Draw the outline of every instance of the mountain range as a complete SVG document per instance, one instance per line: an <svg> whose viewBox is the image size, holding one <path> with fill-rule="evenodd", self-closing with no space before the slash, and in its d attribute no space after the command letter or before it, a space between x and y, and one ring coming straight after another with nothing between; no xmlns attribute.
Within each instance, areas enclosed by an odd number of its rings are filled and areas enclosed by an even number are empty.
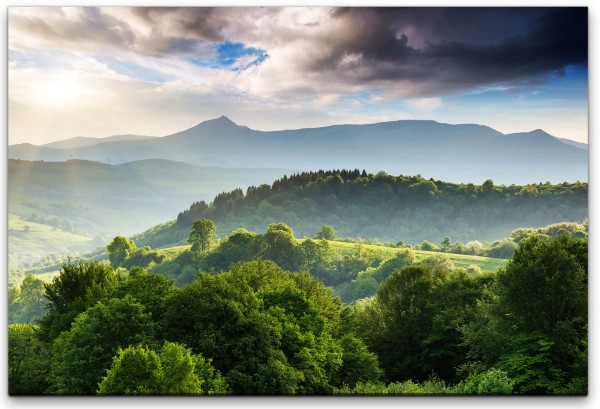
<svg viewBox="0 0 600 409"><path fill-rule="evenodd" d="M301 170L328 169L365 169L369 172L385 171L392 174L419 174L425 177L455 182L481 183L490 178L497 184L522 184L542 182L587 181L588 165L587 145L557 138L540 129L529 132L505 134L486 126L471 124L454 125L425 120L405 120L362 125L338 125L316 128L274 131L260 131L236 124L226 117L206 121L186 130L162 137L119 136L89 141L93 138L71 140L40 146L21 144L9 146L8 155L11 159L58 161L80 159L115 164L151 159L162 159L206 166L258 168L283 168Z"/></svg>

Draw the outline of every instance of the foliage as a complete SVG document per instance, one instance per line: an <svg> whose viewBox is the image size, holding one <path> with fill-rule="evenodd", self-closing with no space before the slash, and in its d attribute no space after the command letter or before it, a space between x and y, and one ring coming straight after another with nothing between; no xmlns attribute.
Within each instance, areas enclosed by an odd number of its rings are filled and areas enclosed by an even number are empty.
<svg viewBox="0 0 600 409"><path fill-rule="evenodd" d="M119 349L107 374L99 384L98 394L103 395L188 395L221 394L227 393L227 387L220 375L203 357L191 354L191 350L182 345L175 343L165 342L159 353L144 346L130 346L125 349ZM210 378L204 379L205 374L209 374Z"/></svg>
<svg viewBox="0 0 600 409"><path fill-rule="evenodd" d="M353 388L358 382L378 382L382 377L384 372L380 369L377 355L369 351L362 340L351 334L347 334L341 338L340 343L343 352L342 361L342 365L340 372L338 384L347 386Z"/></svg>
<svg viewBox="0 0 600 409"><path fill-rule="evenodd" d="M188 241L192 246L192 251L197 252L204 253L208 250L213 239L215 234L216 229L215 225L211 220L205 219L200 219L193 222L192 230L189 236Z"/></svg>
<svg viewBox="0 0 600 409"><path fill-rule="evenodd" d="M420 250L429 251L433 251L438 249L436 245L426 240L423 240L419 247Z"/></svg>
<svg viewBox="0 0 600 409"><path fill-rule="evenodd" d="M153 344L156 327L149 314L145 313L142 305L130 296L126 296L122 299L111 299L104 303L100 302L83 313L76 318L70 330L62 333L54 342L52 354L50 381L50 390L53 394L66 395L85 395L95 393L98 384L110 365L112 357L116 354L119 348L124 348L129 345L141 343Z"/></svg>
<svg viewBox="0 0 600 409"><path fill-rule="evenodd" d="M588 349L587 304L588 251L587 230L575 224L547 226L543 235L534 229L521 229L505 242L519 245L510 261L499 272L480 271L481 257L414 250L402 246L305 239L297 241L289 225L273 222L262 235L239 230L219 242L213 250L202 254L186 249L151 251L166 259L158 265L150 264L152 271L168 272L184 286L176 288L169 278L136 267L113 269L106 263L90 262L66 263L58 276L45 286L34 276L26 276L19 287L9 288L10 320L26 310L29 314L42 306L42 288L47 298L47 313L38 326L17 324L9 327L9 393L14 394L225 394L328 394L407 395L469 394L486 395L521 394L587 394ZM363 298L346 307L319 278L341 281L335 291ZM221 272L197 273L212 263L229 264ZM289 272L262 256L269 256L296 271L305 269L311 272ZM449 238L441 246L450 249L458 244ZM424 183L421 193L437 193ZM499 188L491 185L487 193L493 195ZM236 258L255 260L235 264Z"/></svg>
<svg viewBox="0 0 600 409"><path fill-rule="evenodd" d="M133 250L127 258L122 262L121 266L128 269L134 267L138 267L145 268L152 264L159 264L164 258L164 256L160 255L158 251L153 250L148 246L144 246L144 247Z"/></svg>
<svg viewBox="0 0 600 409"><path fill-rule="evenodd" d="M334 228L330 225L323 225L319 231L315 236L315 239L334 240L336 240L337 236L337 233Z"/></svg>
<svg viewBox="0 0 600 409"><path fill-rule="evenodd" d="M114 269L115 268L122 266L124 262L132 253L136 248L136 244L131 240L125 237L121 236L116 236L110 244L106 246L107 251L109 260Z"/></svg>
<svg viewBox="0 0 600 409"><path fill-rule="evenodd" d="M408 266L394 273L382 284L373 300L356 310L358 333L372 350L378 354L380 362L388 380L395 381L413 380L425 381L433 371L444 380L452 381L456 380L455 368L465 360L468 350L463 346L459 327L467 323L474 317L477 300L486 284L492 279L488 276L471 276L460 270L451 273L446 270L421 266Z"/></svg>
<svg viewBox="0 0 600 409"><path fill-rule="evenodd" d="M478 318L464 328L465 342L469 346L471 359L505 371L513 381L516 393L540 394L549 393L587 393L587 237L575 238L571 235L561 234L554 238L548 236L534 235L522 240L519 247L504 269L499 270L495 283L480 304Z"/></svg>
<svg viewBox="0 0 600 409"><path fill-rule="evenodd" d="M364 271L359 272L356 278L349 283L339 287L339 294L343 301L348 303L358 299L374 295L379 287L380 283L386 280L392 272L415 263L416 259L415 254L410 248L405 248L399 250L392 256L384 260L376 267L369 267Z"/></svg>
<svg viewBox="0 0 600 409"><path fill-rule="evenodd" d="M40 325L44 338L49 341L53 340L62 332L68 330L77 315L93 305L102 298L106 291L117 283L117 276L108 264L92 261L93 262L65 263L58 276L54 277L50 283L44 283L45 295L48 300L48 313L40 320Z"/></svg>
<svg viewBox="0 0 600 409"><path fill-rule="evenodd" d="M492 395L503 395L512 394L514 382L508 377L507 373L501 370L491 369L483 373L476 373L472 374L464 381L458 385L457 392L463 394Z"/></svg>
<svg viewBox="0 0 600 409"><path fill-rule="evenodd" d="M202 274L192 283L177 290L165 303L167 307L163 319L166 337L189 345L194 352L213 358L215 367L223 373L235 394L289 393L322 393L333 390L330 383L342 364L342 351L333 338L335 329L338 325L341 306L335 303L330 293L309 276L285 273L272 262L257 261L249 263L236 265L228 272L217 275Z"/></svg>
<svg viewBox="0 0 600 409"><path fill-rule="evenodd" d="M379 382L368 382L364 383L360 382L353 388L346 386L335 391L336 394L343 395L402 395L406 396L415 395L451 395L456 394L456 388L451 386L447 386L445 382L432 378L417 384L411 380L400 382L393 382L387 385Z"/></svg>
<svg viewBox="0 0 600 409"><path fill-rule="evenodd" d="M9 324L18 323L33 323L38 321L45 313L45 308L47 301L44 295L44 282L31 274L27 274L24 278L21 283L20 287L12 287L8 289L9 293L8 307L9 317Z"/></svg>
<svg viewBox="0 0 600 409"><path fill-rule="evenodd" d="M99 384L98 394L103 395L141 395L160 394L164 377L159 356L156 352L145 347L140 346L136 347L130 346L124 350L119 348L111 366L106 375ZM196 390L190 391L190 393L199 392L199 386L196 386Z"/></svg>
<svg viewBox="0 0 600 409"><path fill-rule="evenodd" d="M129 271L126 279L121 280L113 287L108 290L105 299L115 298L122 299L128 295L143 305L144 309L155 321L159 320L162 314L164 301L172 292L174 287L173 282L158 274L152 274L138 267L134 267Z"/></svg>
<svg viewBox="0 0 600 409"><path fill-rule="evenodd" d="M438 254L434 254L422 260L419 264L429 269L439 271L453 271L455 267L452 261L448 255L443 253Z"/></svg>
<svg viewBox="0 0 600 409"><path fill-rule="evenodd" d="M429 180L419 176L393 176L385 174L368 174L355 170L333 170L300 173L275 181L272 185L250 186L245 194L239 189L216 196L212 203L198 202L178 215L175 228L189 228L195 220L202 218L210 219L220 226L219 233L224 235L241 226L253 231L262 231L270 223L277 221L294 226L297 236L313 237L324 225L334 226L339 237L375 237L396 242L400 239L415 244L425 240L438 243L445 237L451 237L458 241L490 240L509 235L512 230L524 226L541 226L564 221L579 221L587 217L587 183L539 184L525 186L537 189L538 195L526 195L522 193L524 186L495 186L490 180L480 186Z"/></svg>
<svg viewBox="0 0 600 409"><path fill-rule="evenodd" d="M13 324L8 326L8 390L10 395L38 395L43 393L47 386L45 376L49 368L49 351L47 347L39 338L39 327L29 324Z"/></svg>

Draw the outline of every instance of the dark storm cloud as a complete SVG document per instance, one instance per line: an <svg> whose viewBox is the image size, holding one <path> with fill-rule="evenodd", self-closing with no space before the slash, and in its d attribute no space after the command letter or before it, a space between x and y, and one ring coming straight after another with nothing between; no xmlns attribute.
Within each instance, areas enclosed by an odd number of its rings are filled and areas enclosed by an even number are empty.
<svg viewBox="0 0 600 409"><path fill-rule="evenodd" d="M575 64L587 64L587 8L546 9L492 8L462 8L442 9L438 8L370 9L334 9L330 15L352 29L338 40L325 40L331 52L312 62L308 68L313 71L336 70L337 74L356 82L391 81L404 80L415 83L430 81L435 84L435 94L493 84L521 84L542 82L551 73L560 73L565 67ZM344 64L344 59L350 55L361 56L352 64Z"/></svg>
<svg viewBox="0 0 600 409"><path fill-rule="evenodd" d="M96 45L107 44L125 48L133 41L134 37L127 24L112 17L102 14L98 8L80 8L78 18L69 18L63 9L53 9L54 13L50 15L27 15L9 13L9 23L12 28L20 29L49 43L53 43L57 45L78 44L92 44Z"/></svg>
<svg viewBox="0 0 600 409"><path fill-rule="evenodd" d="M170 34L214 42L222 42L224 39L220 32L225 23L219 16L219 9L212 7L183 8L179 7L136 7L132 9L135 14L143 19L149 24L157 28L168 25Z"/></svg>
<svg viewBox="0 0 600 409"><path fill-rule="evenodd" d="M9 23L11 28L23 31L41 43L47 46L83 51L111 46L116 48L159 57L173 54L192 53L204 44L225 41L220 31L226 22L220 17L218 8L176 8L164 7L160 8L144 7L122 8L121 11L129 10L131 14L115 13L112 8L83 7L79 8L38 8L31 14L9 13ZM140 31L139 24L135 25L135 18L147 29Z"/></svg>
<svg viewBox="0 0 600 409"><path fill-rule="evenodd" d="M342 94L349 89L384 89L409 97L430 97L497 85L508 86L543 83L552 75L559 75L571 64L587 65L587 8L348 8L326 9L280 8L158 7L108 8L38 8L22 13L9 13L10 37L13 29L20 31L33 47L53 47L76 51L108 52L109 47L141 55L187 60L191 54L196 61L212 59L219 44L238 43L247 48L258 49L270 56L256 65L247 83L258 82L264 64L264 81L255 90L267 85L273 95L278 87L284 97L300 88L319 95L325 89Z"/></svg>

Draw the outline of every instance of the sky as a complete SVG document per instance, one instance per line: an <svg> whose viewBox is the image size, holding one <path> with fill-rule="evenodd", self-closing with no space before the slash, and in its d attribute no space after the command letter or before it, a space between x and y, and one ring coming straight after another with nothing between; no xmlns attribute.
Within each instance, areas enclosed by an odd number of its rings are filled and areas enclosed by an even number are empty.
<svg viewBox="0 0 600 409"><path fill-rule="evenodd" d="M214 8L99 7L10 7L8 11L8 144L25 143L42 144L77 136L102 137L121 134L164 136L193 126L203 121L225 115L236 123L260 130L292 129L346 123L369 123L407 119L429 119L449 123L479 123L506 133L542 129L555 136L583 142L588 141L588 17L586 8L406 8L236 7Z"/></svg>

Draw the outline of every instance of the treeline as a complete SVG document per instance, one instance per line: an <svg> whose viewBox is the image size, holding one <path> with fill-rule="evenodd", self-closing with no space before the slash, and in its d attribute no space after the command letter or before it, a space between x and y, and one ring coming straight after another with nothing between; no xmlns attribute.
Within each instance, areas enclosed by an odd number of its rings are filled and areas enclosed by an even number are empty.
<svg viewBox="0 0 600 409"><path fill-rule="evenodd" d="M121 250L120 254L133 254L118 263L113 263L114 267L140 266L173 279L180 285L191 282L199 272L227 271L232 264L260 259L272 260L287 271L307 271L327 286L346 303L351 303L365 297L372 296L393 271L411 265L443 266L449 272L456 268L447 253L460 253L461 242L452 243L450 237L443 240L439 247L427 241L413 247L417 250L439 251L439 253L418 260L412 247L404 243L388 244L394 251L374 251L373 246L366 246L359 242L345 252L336 251L331 241L337 238L336 230L332 226L324 225L313 239L297 239L291 227L283 223L271 223L263 235L239 228L223 239L215 239L214 233L216 226L208 219L199 219L211 225L212 233L206 235L207 242L203 251L194 248L182 251L173 257L167 258L148 248L145 253L162 261L155 265L148 256L145 263L139 263L140 258L135 255L139 252L132 240L116 237L111 246L119 240L123 243L128 242L126 249ZM468 243L478 251L465 253L495 257L510 258L521 241L532 235L543 237L555 237L564 234L577 238L587 238L587 224L559 223L537 229L525 228L515 230L510 237L491 243ZM476 264L465 266L468 273L478 272L483 269Z"/></svg>
<svg viewBox="0 0 600 409"><path fill-rule="evenodd" d="M64 265L61 274L43 286L47 312L37 325L9 325L9 393L16 394L305 394L587 394L587 238L563 234L553 237L534 234L520 241L519 247L506 267L495 273L469 273L461 269L449 271L443 262L395 267L373 297L347 307L309 273L286 272L272 261L258 260L235 264L222 273L201 273L190 283L177 287L165 277L136 267L114 269L106 263L90 262ZM205 250L199 243L194 249L201 254ZM286 230L275 229L279 238Z"/></svg>
<svg viewBox="0 0 600 409"><path fill-rule="evenodd" d="M567 222L562 222L538 228L521 228L513 230L509 237L489 243L475 240L464 243L460 241L453 242L449 236L444 237L440 242L439 246L426 240L420 244L413 247L416 249L430 251L439 251L447 253L470 255L499 258L511 258L520 241L534 234L551 237L555 237L562 234L566 234L581 238L587 236L588 222L586 218L583 223ZM412 247L400 240L395 246Z"/></svg>
<svg viewBox="0 0 600 409"><path fill-rule="evenodd" d="M363 171L334 170L301 173L279 179L272 184L249 187L245 193L240 189L217 195L211 204L202 201L193 203L190 208L178 214L176 226L187 229L195 220L203 218L214 220L219 226L219 234L227 234L239 227L257 231L264 230L269 223L283 222L294 227L298 236L312 237L323 224L334 225L342 237L376 237L382 240L395 242L401 239L408 243L416 244L426 240L439 243L446 235L465 243L475 239L490 240L509 235L511 231L523 225L542 226L562 221L580 221L587 217L587 183L538 184L523 186L495 186L491 179L481 185L455 184L414 176L393 176L383 172L368 174Z"/></svg>

